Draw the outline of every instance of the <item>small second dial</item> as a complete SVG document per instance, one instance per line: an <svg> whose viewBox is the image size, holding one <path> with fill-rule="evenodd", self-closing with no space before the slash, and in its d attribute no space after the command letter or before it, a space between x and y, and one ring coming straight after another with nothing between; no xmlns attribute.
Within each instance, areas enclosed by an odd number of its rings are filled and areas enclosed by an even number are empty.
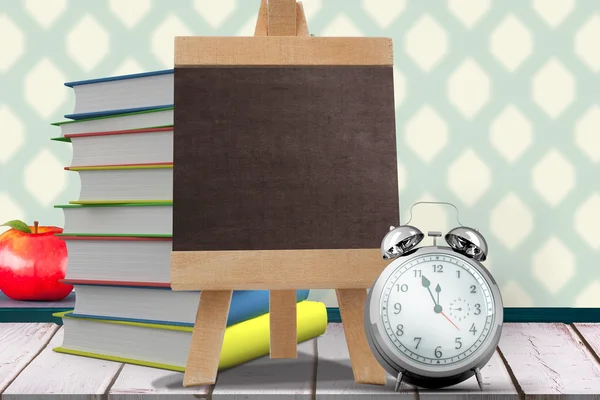
<svg viewBox="0 0 600 400"><path fill-rule="evenodd" d="M472 311L472 307L470 303L465 299L460 297L451 301L448 308L449 316L456 320L460 322L461 321L467 318L471 315Z"/></svg>

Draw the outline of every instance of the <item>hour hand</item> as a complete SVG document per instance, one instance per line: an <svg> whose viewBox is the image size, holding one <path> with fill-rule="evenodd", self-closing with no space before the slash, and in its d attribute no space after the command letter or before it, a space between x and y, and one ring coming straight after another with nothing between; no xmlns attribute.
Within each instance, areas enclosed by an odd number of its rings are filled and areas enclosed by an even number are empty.
<svg viewBox="0 0 600 400"><path fill-rule="evenodd" d="M422 276L422 286L426 288L427 288L429 294L433 301L435 306L437 307L438 305L438 303L432 293L430 287L430 281L424 276Z"/></svg>
<svg viewBox="0 0 600 400"><path fill-rule="evenodd" d="M430 285L430 281L424 276L422 276L422 286L426 288L428 288Z"/></svg>

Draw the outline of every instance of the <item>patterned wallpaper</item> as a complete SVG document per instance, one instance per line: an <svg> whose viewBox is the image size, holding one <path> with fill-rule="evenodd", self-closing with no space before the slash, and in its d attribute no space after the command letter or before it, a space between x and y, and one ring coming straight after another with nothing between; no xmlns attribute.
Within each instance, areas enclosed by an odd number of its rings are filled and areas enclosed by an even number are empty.
<svg viewBox="0 0 600 400"><path fill-rule="evenodd" d="M594 0L304 0L310 32L320 36L388 36L394 38L399 178L402 223L407 221L409 206L419 200L452 201L460 210L460 222L479 228L491 246L488 265L500 285L506 306L555 306L600 307L600 98L600 1ZM59 133L50 124L73 110L74 98L62 82L172 67L173 35L252 35L260 0L107 0L0 0L0 221L17 218L62 226L63 213L51 206L78 198L78 175L62 170L70 162L71 146L48 140ZM438 206L416 206L412 222L423 230L447 230L456 225L454 211ZM336 305L332 291L316 292L312 295Z"/></svg>

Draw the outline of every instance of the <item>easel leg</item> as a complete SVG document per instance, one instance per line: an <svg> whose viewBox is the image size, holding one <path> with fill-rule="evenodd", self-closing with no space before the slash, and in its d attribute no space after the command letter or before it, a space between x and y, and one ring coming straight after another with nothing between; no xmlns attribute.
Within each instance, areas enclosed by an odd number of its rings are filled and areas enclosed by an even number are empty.
<svg viewBox="0 0 600 400"><path fill-rule="evenodd" d="M224 336L232 294L232 289L222 291L201 291L200 299L190 347L183 383L184 387L215 384Z"/></svg>
<svg viewBox="0 0 600 400"><path fill-rule="evenodd" d="M367 294L366 289L337 289L336 294L352 367L355 381L359 383L385 385L386 381L386 372L376 360L369 347L364 329L364 310Z"/></svg>
<svg viewBox="0 0 600 400"><path fill-rule="evenodd" d="M296 290L270 290L270 353L270 358L297 358L297 335L296 302Z"/></svg>

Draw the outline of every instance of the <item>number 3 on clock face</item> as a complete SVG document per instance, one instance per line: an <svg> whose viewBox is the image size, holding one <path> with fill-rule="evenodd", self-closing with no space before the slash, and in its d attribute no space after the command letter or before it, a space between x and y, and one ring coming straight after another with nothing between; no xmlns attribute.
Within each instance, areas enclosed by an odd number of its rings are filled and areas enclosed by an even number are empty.
<svg viewBox="0 0 600 400"><path fill-rule="evenodd" d="M406 261L393 272L385 284L381 298L381 315L387 338L397 350L417 364L437 366L445 365L450 366L463 362L477 351L487 339L495 323L494 304L491 290L483 276L471 265L460 258L448 253L431 253L425 256L417 256Z"/></svg>

